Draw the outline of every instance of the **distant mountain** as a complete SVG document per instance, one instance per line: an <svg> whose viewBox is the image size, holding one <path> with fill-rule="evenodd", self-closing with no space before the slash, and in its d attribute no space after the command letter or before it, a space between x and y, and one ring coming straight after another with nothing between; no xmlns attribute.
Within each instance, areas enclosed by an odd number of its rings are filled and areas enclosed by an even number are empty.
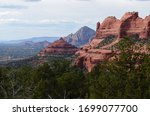
<svg viewBox="0 0 150 116"><path fill-rule="evenodd" d="M59 39L61 37L35 37L31 38L23 40L24 41L31 41L35 43L40 42L46 41L51 42L53 42Z"/></svg>
<svg viewBox="0 0 150 116"><path fill-rule="evenodd" d="M21 45L26 46L31 46L44 48L48 46L50 43L51 42L49 42L45 40L45 41L38 42L34 42L30 41L20 43Z"/></svg>
<svg viewBox="0 0 150 116"><path fill-rule="evenodd" d="M64 37L64 40L73 45L77 47L80 47L86 44L95 36L96 32L92 29L86 26L85 26L81 28L74 34L71 34L66 37Z"/></svg>
<svg viewBox="0 0 150 116"><path fill-rule="evenodd" d="M31 41L26 41L28 42L24 42L15 44L0 44L0 63L6 62L5 63L13 61L21 60L32 57L39 53L42 49L46 48L50 43L48 41L36 42L35 43Z"/></svg>
<svg viewBox="0 0 150 116"><path fill-rule="evenodd" d="M34 43L35 46L43 46L44 48L48 46L48 45L51 43L47 41L44 41L40 42Z"/></svg>
<svg viewBox="0 0 150 116"><path fill-rule="evenodd" d="M0 43L9 44L14 44L27 43L36 43L46 41L50 42L54 42L56 40L60 38L61 37L32 37L34 38L24 39L18 40L4 41Z"/></svg>

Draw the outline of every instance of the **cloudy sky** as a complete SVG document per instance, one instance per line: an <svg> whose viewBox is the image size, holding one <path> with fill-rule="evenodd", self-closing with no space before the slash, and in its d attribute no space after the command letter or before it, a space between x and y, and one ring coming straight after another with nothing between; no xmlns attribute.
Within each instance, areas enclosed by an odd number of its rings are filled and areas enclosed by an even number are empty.
<svg viewBox="0 0 150 116"><path fill-rule="evenodd" d="M41 36L64 36L76 31L77 30L81 27L86 25L94 29L95 29L95 25L98 21L102 21L108 16L115 16L119 19L125 12L132 11L138 11L140 16L144 18L145 16L150 14L150 0L0 0L0 40L11 40L22 39Z"/></svg>

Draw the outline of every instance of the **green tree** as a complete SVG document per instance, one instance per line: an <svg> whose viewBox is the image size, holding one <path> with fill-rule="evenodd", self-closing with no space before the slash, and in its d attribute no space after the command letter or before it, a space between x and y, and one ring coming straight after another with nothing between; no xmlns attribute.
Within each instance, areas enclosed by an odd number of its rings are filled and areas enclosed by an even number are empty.
<svg viewBox="0 0 150 116"><path fill-rule="evenodd" d="M143 46L131 38L127 37L121 41L118 45L118 50L119 54L114 55L115 59L114 61L104 61L97 65L92 72L88 74L89 82L90 98L150 98L150 71L150 57L149 52L145 53L140 50Z"/></svg>
<svg viewBox="0 0 150 116"><path fill-rule="evenodd" d="M64 74L57 79L58 83L58 90L59 94L58 98L68 99L77 98L85 98L87 90L86 85L86 79L81 71L76 71L72 70L72 71L64 73Z"/></svg>

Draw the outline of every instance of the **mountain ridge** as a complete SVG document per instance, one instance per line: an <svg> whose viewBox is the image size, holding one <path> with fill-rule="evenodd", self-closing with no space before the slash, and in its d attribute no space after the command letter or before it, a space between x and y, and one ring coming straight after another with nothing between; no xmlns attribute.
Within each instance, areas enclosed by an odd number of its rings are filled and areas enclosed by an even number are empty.
<svg viewBox="0 0 150 116"><path fill-rule="evenodd" d="M26 39L16 40L4 41L0 42L0 43L7 44L18 44L28 42L35 42L33 43L41 42L45 41L52 42L60 38L61 37L48 37L45 36L41 37L34 37Z"/></svg>
<svg viewBox="0 0 150 116"><path fill-rule="evenodd" d="M95 30L92 29L87 26L84 26L82 27L76 32L74 34L72 33L65 37L64 36L64 40L73 45L77 47L80 47L86 44L91 41L91 40L94 36L95 34Z"/></svg>

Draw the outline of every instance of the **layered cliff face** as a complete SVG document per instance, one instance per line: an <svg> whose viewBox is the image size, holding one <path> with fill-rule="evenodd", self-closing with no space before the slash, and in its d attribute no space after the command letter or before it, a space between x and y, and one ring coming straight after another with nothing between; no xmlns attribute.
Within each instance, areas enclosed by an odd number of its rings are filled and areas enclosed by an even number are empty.
<svg viewBox="0 0 150 116"><path fill-rule="evenodd" d="M71 34L66 37L64 37L64 40L73 45L77 47L80 47L86 44L90 41L91 41L91 40L95 35L95 31L92 29L86 26L85 26L81 28L74 34Z"/></svg>
<svg viewBox="0 0 150 116"><path fill-rule="evenodd" d="M96 38L98 39L102 39L110 35L114 35L119 38L123 38L123 37L135 34L138 34L139 36L139 38L146 38L150 36L150 16L148 16L144 19L143 19L139 17L137 12L127 12L129 13L125 13L125 14L120 20L115 18L116 17L110 17L106 18L102 24L100 26L100 23L97 24L97 31Z"/></svg>
<svg viewBox="0 0 150 116"><path fill-rule="evenodd" d="M60 39L50 44L37 55L41 57L47 56L51 56L64 55L74 55L75 53L78 49L74 46L70 44L63 40L63 38L60 38Z"/></svg>
<svg viewBox="0 0 150 116"><path fill-rule="evenodd" d="M112 16L107 18L100 24L100 22L97 23L96 34L94 38L91 42L83 47L76 53L78 56L78 57L75 62L78 66L87 68L89 72L90 71L91 71L95 65L101 61L111 58L115 52L114 46L123 38L127 36L131 36L135 35L139 38L142 39L146 39L150 38L150 16L148 16L143 19L138 16L138 12L127 12L120 20Z"/></svg>

